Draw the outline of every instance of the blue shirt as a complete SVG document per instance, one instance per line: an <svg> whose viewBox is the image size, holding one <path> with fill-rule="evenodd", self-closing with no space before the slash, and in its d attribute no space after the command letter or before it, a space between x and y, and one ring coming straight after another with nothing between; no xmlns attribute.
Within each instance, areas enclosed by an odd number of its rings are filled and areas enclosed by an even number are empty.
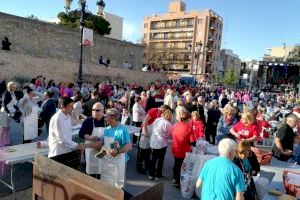
<svg viewBox="0 0 300 200"><path fill-rule="evenodd" d="M118 141L120 145L121 150L126 144L130 144L131 142L129 134L127 128L122 125L119 124L119 125L113 128L114 127L109 126L105 129L104 133L104 137L113 137L114 139L114 141ZM126 152L126 162L129 158Z"/></svg>
<svg viewBox="0 0 300 200"><path fill-rule="evenodd" d="M202 181L202 185L201 200L234 200L237 192L242 192L246 190L246 186L244 182L244 178L242 173L240 169L230 160L224 156L220 156L210 160L206 162L199 176Z"/></svg>
<svg viewBox="0 0 300 200"><path fill-rule="evenodd" d="M249 172L252 168L252 167L250 163L248 158L244 158L246 159L242 159L243 165L246 172Z"/></svg>

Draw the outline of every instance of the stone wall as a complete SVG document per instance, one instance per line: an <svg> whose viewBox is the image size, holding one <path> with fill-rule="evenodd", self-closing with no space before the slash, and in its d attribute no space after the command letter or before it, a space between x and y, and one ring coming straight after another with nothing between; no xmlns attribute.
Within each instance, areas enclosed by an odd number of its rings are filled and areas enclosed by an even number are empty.
<svg viewBox="0 0 300 200"><path fill-rule="evenodd" d="M78 71L78 63L67 60L63 60L55 58L40 58L29 55L18 53L0 50L0 80L6 79L7 80L14 80L16 76L19 76L31 78L35 77L39 75L44 75L48 80L53 79L57 82L67 82L76 80L76 75ZM166 78L165 74L159 73L145 72L111 67L107 68L105 66L97 64L83 64L83 74L84 81L91 81L92 83L104 81L109 80L115 81L119 83L123 82L128 83L136 83L146 87L148 83L154 82L158 80L164 81Z"/></svg>
<svg viewBox="0 0 300 200"><path fill-rule="evenodd" d="M78 62L80 53L80 33L76 31L53 24L37 20L33 20L2 13L0 11L0 37L1 41L6 35L12 44L11 47L11 51L13 52L32 55L32 56L42 58L53 58L68 61ZM94 64L98 63L98 59L101 55L105 58L110 58L112 67L121 67L123 62L127 61L133 65L137 69L142 69L142 60L143 46L127 42L117 40L94 34L94 47L84 47L83 56L85 64Z"/></svg>
<svg viewBox="0 0 300 200"><path fill-rule="evenodd" d="M16 76L20 76L32 78L38 75L44 75L49 79L53 79L58 82L63 81L75 81L78 70L80 48L79 44L80 40L80 33L73 30L49 23L10 15L0 12L0 40L7 36L12 44L10 52L6 51L0 50L0 79L13 80ZM166 78L165 74L150 73L141 71L143 47L140 45L108 38L94 34L94 47L84 47L83 56L83 76L85 81L93 81L91 82L110 80L120 82L131 83L135 82L144 86L153 81L158 80L163 80ZM105 58L109 57L111 61L111 67L107 68L98 64L98 59L101 54ZM122 67L122 63L126 60L134 66L133 70L127 70Z"/></svg>

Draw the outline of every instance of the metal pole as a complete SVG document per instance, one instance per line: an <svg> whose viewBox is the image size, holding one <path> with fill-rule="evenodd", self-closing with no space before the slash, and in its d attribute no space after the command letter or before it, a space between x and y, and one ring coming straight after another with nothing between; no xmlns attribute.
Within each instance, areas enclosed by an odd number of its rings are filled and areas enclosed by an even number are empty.
<svg viewBox="0 0 300 200"><path fill-rule="evenodd" d="M200 55L198 52L197 56L196 69L196 76L197 78L198 71L198 67Z"/></svg>
<svg viewBox="0 0 300 200"><path fill-rule="evenodd" d="M251 69L250 74L250 79L248 91L251 92L252 83L253 79L253 64L251 64L251 66L250 71Z"/></svg>
<svg viewBox="0 0 300 200"><path fill-rule="evenodd" d="M80 26L81 37L80 44L80 58L79 62L78 77L78 78L77 82L80 88L83 82L83 71L82 69L83 65L82 67L83 60L82 62L83 58L83 34L84 22L85 8L86 4L85 1L81 1L81 9Z"/></svg>

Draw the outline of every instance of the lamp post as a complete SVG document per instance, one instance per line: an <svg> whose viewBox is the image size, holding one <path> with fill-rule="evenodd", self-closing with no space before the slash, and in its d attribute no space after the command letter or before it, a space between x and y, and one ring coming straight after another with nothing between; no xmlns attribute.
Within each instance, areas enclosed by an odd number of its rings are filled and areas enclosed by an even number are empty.
<svg viewBox="0 0 300 200"><path fill-rule="evenodd" d="M86 0L78 0L78 4L80 5L80 13L81 11L80 20L80 54L79 65L77 81L78 84L81 88L81 86L83 82L82 62L83 52L83 35L84 23L86 12ZM103 0L100 0L96 2L97 10L97 14L99 15L103 15L103 11L105 6L105 4ZM70 8L71 6L71 4L73 0L65 0L65 8L67 13Z"/></svg>
<svg viewBox="0 0 300 200"><path fill-rule="evenodd" d="M195 73L196 71L196 77L198 73L198 67L200 56L201 55L206 55L209 50L209 46L205 46L202 52L202 47L203 45L201 41L199 42L201 43L196 43L195 49L192 49L192 44L189 45L188 48L191 52L192 50L192 59L197 59L196 62L197 60L196 64L196 68ZM193 70L192 73L190 74L193 74Z"/></svg>

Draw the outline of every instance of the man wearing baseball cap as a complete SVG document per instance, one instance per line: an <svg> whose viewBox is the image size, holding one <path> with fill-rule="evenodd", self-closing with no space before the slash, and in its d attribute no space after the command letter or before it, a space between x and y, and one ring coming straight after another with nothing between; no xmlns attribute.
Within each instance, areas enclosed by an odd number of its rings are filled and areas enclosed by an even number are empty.
<svg viewBox="0 0 300 200"><path fill-rule="evenodd" d="M127 152L131 150L132 146L129 134L126 128L119 123L120 114L118 110L114 108L106 110L105 119L109 126L105 129L104 134L104 140L103 147L109 151L107 151L108 155L103 157L103 161L101 179L102 181L110 184L115 186L119 188L123 188L125 181L126 163L128 159Z"/></svg>

